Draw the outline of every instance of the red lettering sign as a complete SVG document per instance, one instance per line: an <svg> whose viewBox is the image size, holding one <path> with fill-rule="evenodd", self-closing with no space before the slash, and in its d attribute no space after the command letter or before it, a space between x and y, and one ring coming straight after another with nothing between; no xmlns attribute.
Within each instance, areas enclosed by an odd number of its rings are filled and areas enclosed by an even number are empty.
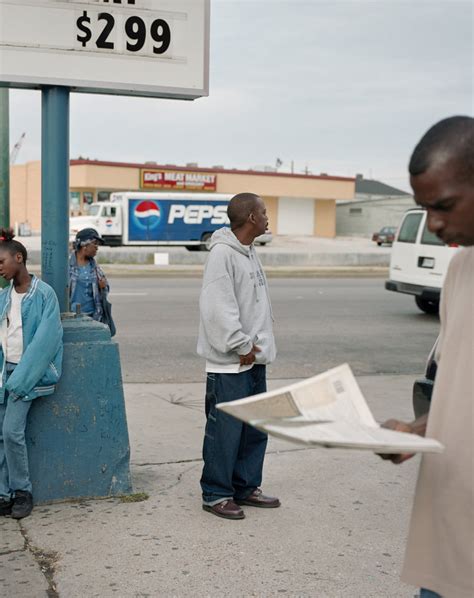
<svg viewBox="0 0 474 598"><path fill-rule="evenodd" d="M205 173L174 171L141 170L141 187L144 189L167 189L187 191L193 191L212 192L216 191L217 183L217 175Z"/></svg>

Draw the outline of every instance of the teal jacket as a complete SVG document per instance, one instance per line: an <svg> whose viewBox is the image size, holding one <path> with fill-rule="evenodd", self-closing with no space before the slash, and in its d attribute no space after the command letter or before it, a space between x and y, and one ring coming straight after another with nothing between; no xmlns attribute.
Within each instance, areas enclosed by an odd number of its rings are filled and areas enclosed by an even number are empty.
<svg viewBox="0 0 474 598"><path fill-rule="evenodd" d="M23 299L21 307L23 334L23 354L17 366L6 382L6 373L5 342L7 335L7 316L10 308L12 285L0 291L0 333L1 337L0 358L1 369L0 376L0 403L4 402L5 390L14 397L26 401L52 394L60 377L62 368L63 344L62 340L63 332L58 301L54 291L49 285L39 280L36 276L32 276L30 288Z"/></svg>

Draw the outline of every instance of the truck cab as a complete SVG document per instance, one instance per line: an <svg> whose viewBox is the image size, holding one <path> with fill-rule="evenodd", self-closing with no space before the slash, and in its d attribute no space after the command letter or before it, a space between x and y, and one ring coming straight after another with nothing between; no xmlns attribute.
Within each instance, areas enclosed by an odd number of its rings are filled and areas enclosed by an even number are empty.
<svg viewBox="0 0 474 598"><path fill-rule="evenodd" d="M70 218L70 240L72 241L79 230L86 228L93 228L97 230L104 240L106 245L121 245L123 236L122 210L119 202L102 202L98 203L93 203L89 206L88 215L80 216Z"/></svg>

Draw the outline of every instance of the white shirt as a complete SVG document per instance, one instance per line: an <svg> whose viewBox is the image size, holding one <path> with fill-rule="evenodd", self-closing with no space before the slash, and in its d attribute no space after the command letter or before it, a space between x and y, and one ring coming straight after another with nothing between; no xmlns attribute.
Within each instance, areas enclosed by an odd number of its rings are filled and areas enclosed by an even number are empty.
<svg viewBox="0 0 474 598"><path fill-rule="evenodd" d="M239 373L250 370L253 366L253 364L247 365L240 365L239 363L229 364L215 364L209 361L206 361L206 373Z"/></svg>
<svg viewBox="0 0 474 598"><path fill-rule="evenodd" d="M18 294L13 286L11 294L11 304L7 319L7 331L6 354L6 361L17 364L19 362L23 353L23 343L22 320L21 309L22 301L26 294L26 293Z"/></svg>

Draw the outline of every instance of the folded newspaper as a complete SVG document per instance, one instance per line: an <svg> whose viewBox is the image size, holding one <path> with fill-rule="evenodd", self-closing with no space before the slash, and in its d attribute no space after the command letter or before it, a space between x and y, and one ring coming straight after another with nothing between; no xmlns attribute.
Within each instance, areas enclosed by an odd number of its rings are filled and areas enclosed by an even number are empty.
<svg viewBox="0 0 474 598"><path fill-rule="evenodd" d="M349 365L345 364L303 381L272 391L218 405L218 409L239 419L273 436L297 443L334 447L371 450L380 453L413 453L418 452L439 453L444 450L443 445L436 440L415 435L381 428L374 419Z"/></svg>

